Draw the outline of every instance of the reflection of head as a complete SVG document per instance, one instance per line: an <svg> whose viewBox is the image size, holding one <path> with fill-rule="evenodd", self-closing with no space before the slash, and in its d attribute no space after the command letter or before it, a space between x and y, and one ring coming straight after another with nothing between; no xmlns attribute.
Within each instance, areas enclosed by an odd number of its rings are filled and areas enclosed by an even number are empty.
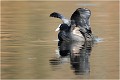
<svg viewBox="0 0 120 80"><path fill-rule="evenodd" d="M69 50L61 50L63 51L59 51L59 54L63 57L69 55Z"/></svg>
<svg viewBox="0 0 120 80"><path fill-rule="evenodd" d="M65 56L69 55L69 51L70 53L69 48L69 43L68 43L64 41L59 41L58 43L59 53L61 57L65 57Z"/></svg>

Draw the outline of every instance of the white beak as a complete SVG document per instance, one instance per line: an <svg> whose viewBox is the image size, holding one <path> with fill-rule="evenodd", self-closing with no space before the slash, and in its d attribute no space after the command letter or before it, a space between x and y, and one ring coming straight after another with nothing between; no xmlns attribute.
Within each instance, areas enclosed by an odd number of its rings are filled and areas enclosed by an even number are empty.
<svg viewBox="0 0 120 80"><path fill-rule="evenodd" d="M59 23L59 25L55 31L56 31L56 32L60 30L61 23L60 25Z"/></svg>

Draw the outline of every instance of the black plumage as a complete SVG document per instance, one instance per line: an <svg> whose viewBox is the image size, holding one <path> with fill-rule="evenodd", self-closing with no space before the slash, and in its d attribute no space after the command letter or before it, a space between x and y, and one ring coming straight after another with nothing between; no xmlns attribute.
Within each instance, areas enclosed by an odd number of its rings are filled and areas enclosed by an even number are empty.
<svg viewBox="0 0 120 80"><path fill-rule="evenodd" d="M64 16L59 13L55 12L54 12L50 14L50 17L53 17L62 19Z"/></svg>
<svg viewBox="0 0 120 80"><path fill-rule="evenodd" d="M59 28L60 28L60 33L59 31L58 37L60 41L64 41L65 39L65 41L70 40L80 40L80 37L82 40L82 37L83 36L85 40L92 40L93 38L92 29L91 31L90 22L91 11L89 9L85 8L79 8L77 9L76 9L74 13L72 15L70 19L70 20L65 18L64 16L59 13L55 12L51 13L50 16L51 17L53 17L61 19L63 22ZM80 35L82 34L82 36ZM71 25L68 25L69 24Z"/></svg>

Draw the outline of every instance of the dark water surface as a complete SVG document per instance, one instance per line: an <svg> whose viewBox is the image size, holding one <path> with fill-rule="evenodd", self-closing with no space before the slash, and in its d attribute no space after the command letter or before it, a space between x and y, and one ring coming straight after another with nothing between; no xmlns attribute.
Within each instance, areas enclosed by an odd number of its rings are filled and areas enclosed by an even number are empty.
<svg viewBox="0 0 120 80"><path fill-rule="evenodd" d="M104 1L100 2L96 1L97 2L91 1L83 1L85 2L79 1L75 1L77 2L71 1L66 1L61 2L47 1L2 1L1 8L1 24L2 22L1 37L2 41L1 48L2 46L1 52L2 50L1 57L1 71L2 79L118 79L119 75L119 49L118 42L119 34L118 28L119 30L118 19L119 21L118 11L119 13L118 6L118 2L116 1L107 1L109 2ZM79 7L84 7L88 8L92 11L91 22L91 26L94 34L98 36L103 39L103 41L99 43L91 44L93 43L87 43L87 44L83 42L78 43L74 42L70 43L62 43L58 42L60 47L58 47L57 36L57 32L54 31L61 22L62 21L57 19L51 18L50 19L49 14L55 11L59 12L68 18L70 18L71 14ZM61 54L62 56L58 55Z"/></svg>

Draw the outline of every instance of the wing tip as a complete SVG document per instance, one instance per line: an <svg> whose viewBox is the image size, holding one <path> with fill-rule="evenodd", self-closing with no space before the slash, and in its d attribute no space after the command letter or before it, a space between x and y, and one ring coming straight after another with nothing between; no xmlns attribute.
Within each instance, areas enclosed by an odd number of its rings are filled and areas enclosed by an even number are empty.
<svg viewBox="0 0 120 80"><path fill-rule="evenodd" d="M62 19L64 17L62 15L56 12L54 12L50 14L50 17L53 17Z"/></svg>

